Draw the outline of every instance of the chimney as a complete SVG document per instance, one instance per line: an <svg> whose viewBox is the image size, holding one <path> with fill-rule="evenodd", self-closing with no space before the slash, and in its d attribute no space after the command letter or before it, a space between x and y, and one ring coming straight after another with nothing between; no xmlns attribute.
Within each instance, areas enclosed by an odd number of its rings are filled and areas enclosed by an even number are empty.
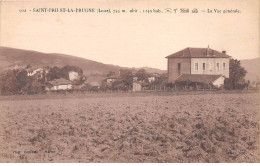
<svg viewBox="0 0 260 166"><path fill-rule="evenodd" d="M226 53L225 49L224 51L222 51L223 54L227 54Z"/></svg>

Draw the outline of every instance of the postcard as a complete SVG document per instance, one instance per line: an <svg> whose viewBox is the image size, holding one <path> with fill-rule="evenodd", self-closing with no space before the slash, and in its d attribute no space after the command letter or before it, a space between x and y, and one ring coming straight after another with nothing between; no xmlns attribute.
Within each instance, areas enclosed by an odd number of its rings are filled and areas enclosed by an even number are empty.
<svg viewBox="0 0 260 166"><path fill-rule="evenodd" d="M7 163L255 163L259 162L259 90L260 84L259 29L259 0L166 0L162 1L150 0L99 0L93 1L71 0L0 0L0 163Z"/></svg>

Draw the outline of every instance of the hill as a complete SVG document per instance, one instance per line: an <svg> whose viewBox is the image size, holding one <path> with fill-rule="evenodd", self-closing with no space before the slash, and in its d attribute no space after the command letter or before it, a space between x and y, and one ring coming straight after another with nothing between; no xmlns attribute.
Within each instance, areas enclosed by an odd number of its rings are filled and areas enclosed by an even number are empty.
<svg viewBox="0 0 260 166"><path fill-rule="evenodd" d="M246 69L248 73L247 73L245 78L246 80L255 81L257 80L257 76L260 80L260 58L256 58L254 59L250 59L240 60L241 64L241 66L242 66Z"/></svg>
<svg viewBox="0 0 260 166"><path fill-rule="evenodd" d="M24 50L5 47L0 47L0 71L1 71L14 68L15 64L22 68L26 67L29 63L32 67L38 68L37 67L53 66L57 66L72 65L77 66L83 69L84 73L87 75L97 74L100 75L107 73L107 71L117 71L121 68L119 66L109 65L104 64L97 62L78 57L61 54L51 53L43 53L35 51Z"/></svg>
<svg viewBox="0 0 260 166"><path fill-rule="evenodd" d="M24 68L29 64L34 68L50 66L50 67L54 66L58 66L71 65L81 67L85 75L89 76L90 75L105 75L109 73L110 71L117 72L121 69L131 69L129 68L123 67L107 64L105 64L86 59L68 55L55 53L44 53L35 51L18 49L6 47L0 47L0 72L5 71L3 70L13 69L15 65L17 65L22 68ZM149 68L144 68L150 73L156 71L159 73L161 73L159 69ZM130 68L134 71L135 69Z"/></svg>
<svg viewBox="0 0 260 166"><path fill-rule="evenodd" d="M133 67L132 69L134 70L145 69L146 72L151 73L156 73L160 74L167 73L167 70L162 70L155 68L148 67L136 68Z"/></svg>

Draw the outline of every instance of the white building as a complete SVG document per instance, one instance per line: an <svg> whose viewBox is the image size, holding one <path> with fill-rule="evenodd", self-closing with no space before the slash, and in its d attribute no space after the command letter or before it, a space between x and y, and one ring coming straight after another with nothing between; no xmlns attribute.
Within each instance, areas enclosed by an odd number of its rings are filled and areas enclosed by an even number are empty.
<svg viewBox="0 0 260 166"><path fill-rule="evenodd" d="M133 82L133 89L132 90L133 92L140 91L142 90L142 86L141 83L137 82Z"/></svg>
<svg viewBox="0 0 260 166"><path fill-rule="evenodd" d="M119 77L107 77L106 80L107 83L112 83L116 81L122 79Z"/></svg>
<svg viewBox="0 0 260 166"><path fill-rule="evenodd" d="M33 76L38 73L42 73L41 74L45 71L41 68L37 68L39 69L33 69L29 70L27 75L29 76Z"/></svg>
<svg viewBox="0 0 260 166"><path fill-rule="evenodd" d="M59 78L61 79L55 79L51 81L48 82L46 88L46 90L65 90L72 89L72 83L70 81L63 78Z"/></svg>
<svg viewBox="0 0 260 166"><path fill-rule="evenodd" d="M73 71L70 71L69 74L69 79L72 81L78 79L78 75L79 76L77 72Z"/></svg>

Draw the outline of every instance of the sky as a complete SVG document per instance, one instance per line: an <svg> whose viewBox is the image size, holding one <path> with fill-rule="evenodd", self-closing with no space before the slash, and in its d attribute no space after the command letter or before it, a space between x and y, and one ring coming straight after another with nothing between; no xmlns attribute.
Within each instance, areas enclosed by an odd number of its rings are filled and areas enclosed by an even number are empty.
<svg viewBox="0 0 260 166"><path fill-rule="evenodd" d="M123 1L118 0L76 1L40 0L36 1L22 0L2 0L0 8L0 45L3 46L49 53L61 53L81 57L99 62L127 67L152 67L167 70L167 60L165 57L187 47L199 47L204 48L209 47L218 51L226 50L227 54L237 59L250 59L259 57L259 0L253 0L170 0L159 1L151 0L137 0ZM163 12L165 8L175 9L186 8L192 9L196 7L199 11L210 9L237 9L241 11L240 13L232 13L228 14L218 13L179 13L175 14L171 13L123 13L119 14L107 13L68 13L56 12L58 13L28 12L32 9L45 8L68 8L72 9L77 8L126 9L124 10L136 9L140 11L147 9L161 9ZM18 12L22 10L26 9L26 12Z"/></svg>

